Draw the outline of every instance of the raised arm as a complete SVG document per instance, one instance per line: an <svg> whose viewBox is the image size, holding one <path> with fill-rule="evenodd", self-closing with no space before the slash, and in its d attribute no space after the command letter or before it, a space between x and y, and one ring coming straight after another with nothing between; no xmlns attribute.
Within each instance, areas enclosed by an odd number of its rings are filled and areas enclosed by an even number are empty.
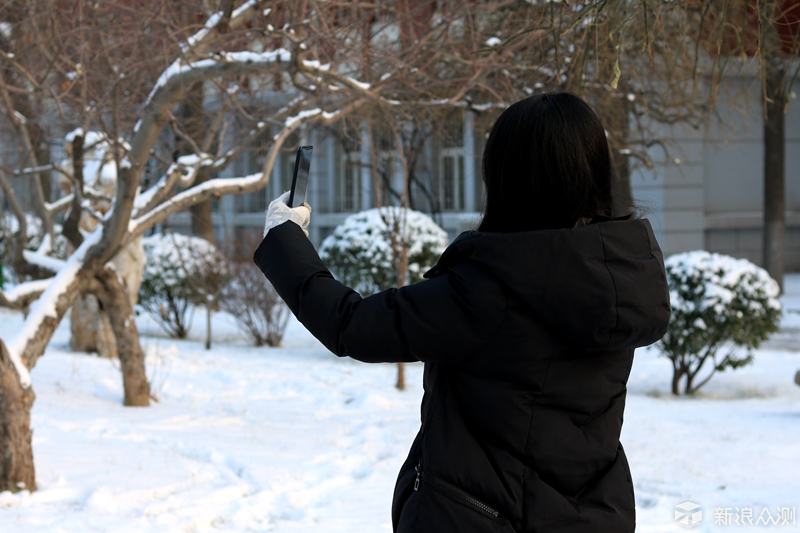
<svg viewBox="0 0 800 533"><path fill-rule="evenodd" d="M506 296L495 279L475 264L459 263L454 269L432 279L398 289L390 289L366 298L335 280L297 224L284 223L269 231L255 253L254 260L302 324L333 353L367 362L461 361L476 355L493 337L499 328L505 312Z"/></svg>

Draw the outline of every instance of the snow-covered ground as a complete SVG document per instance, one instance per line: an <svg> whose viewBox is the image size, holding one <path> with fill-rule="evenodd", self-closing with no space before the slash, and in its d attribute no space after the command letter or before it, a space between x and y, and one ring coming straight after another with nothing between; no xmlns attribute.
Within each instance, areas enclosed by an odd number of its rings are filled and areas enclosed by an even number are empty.
<svg viewBox="0 0 800 533"><path fill-rule="evenodd" d="M157 326L144 316L139 321L148 353L148 369L158 401L149 408L124 408L117 363L68 350L68 324L64 323L32 374L36 400L33 410L34 445L39 491L0 494L0 532L184 532L188 531L365 532L391 531L389 511L395 475L418 428L422 366L408 364L408 391L394 390L395 366L368 365L332 356L295 321L291 322L283 348L252 348L234 328L228 316L214 318L216 344L210 352L202 348L204 317L196 316L191 341L175 341L161 337ZM800 508L800 389L792 381L800 365L800 315L787 313L781 334L756 353L754 365L715 377L697 398L679 399L669 396L670 364L653 349L638 350L632 372L622 441L628 455L636 488L639 532L684 530L674 520L675 505L688 501L701 505L703 520L693 531L800 530L800 525L739 527L714 525L714 508L730 508L731 516L750 508L754 524L765 507L774 518L777 507ZM800 274L788 277L784 305L800 312ZM21 316L0 310L0 335L5 339L20 327Z"/></svg>

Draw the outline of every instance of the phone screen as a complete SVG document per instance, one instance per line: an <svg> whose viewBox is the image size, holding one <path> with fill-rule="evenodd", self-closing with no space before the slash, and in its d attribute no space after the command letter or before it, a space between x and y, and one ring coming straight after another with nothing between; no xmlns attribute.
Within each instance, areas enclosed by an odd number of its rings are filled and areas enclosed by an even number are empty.
<svg viewBox="0 0 800 533"><path fill-rule="evenodd" d="M289 207L294 207L299 205L306 201L306 196L308 185L308 179L313 146L300 146L298 149L294 169L291 192L288 204Z"/></svg>

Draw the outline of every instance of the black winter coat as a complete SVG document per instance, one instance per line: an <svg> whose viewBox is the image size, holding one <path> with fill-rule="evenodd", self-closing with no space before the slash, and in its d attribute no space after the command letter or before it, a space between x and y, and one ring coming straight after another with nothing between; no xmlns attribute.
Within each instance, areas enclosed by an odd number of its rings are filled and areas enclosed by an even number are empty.
<svg viewBox="0 0 800 533"><path fill-rule="evenodd" d="M635 529L634 495L628 463L619 440L629 373L635 348L655 342L665 332L671 312L662 255L647 219L603 222L571 229L508 233L464 232L449 246L424 282L363 298L334 279L296 223L285 223L269 231L253 258L298 319L333 353L368 362L425 361L421 428L397 479L392 510L394 530L401 533L542 532L629 532Z"/></svg>

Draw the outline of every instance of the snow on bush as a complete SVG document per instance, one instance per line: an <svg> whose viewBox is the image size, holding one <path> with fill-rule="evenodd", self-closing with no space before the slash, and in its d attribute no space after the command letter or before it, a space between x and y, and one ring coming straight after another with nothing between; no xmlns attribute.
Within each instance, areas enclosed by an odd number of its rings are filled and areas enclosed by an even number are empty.
<svg viewBox="0 0 800 533"><path fill-rule="evenodd" d="M408 283L412 284L421 281L423 273L433 266L448 244L447 234L428 216L420 212L396 207L383 207L370 209L350 216L323 241L320 251L320 256L337 279L366 297L379 291L398 286L397 271L394 261L402 247L408 247ZM397 246L393 254L393 239Z"/></svg>
<svg viewBox="0 0 800 533"><path fill-rule="evenodd" d="M225 278L228 270L227 261L212 244L203 239L168 232L146 237L142 241L146 259L139 296L139 303L165 330L171 336L177 338L185 338L190 326L187 316L191 304L205 302L204 293L215 294L218 288L212 286Z"/></svg>
<svg viewBox="0 0 800 533"><path fill-rule="evenodd" d="M718 371L738 368L752 362L752 350L778 329L782 308L778 298L780 291L778 285L765 270L746 260L704 251L692 251L671 256L665 262L672 314L668 330L657 346L671 361L674 369L672 387L673 394L691 394L700 388ZM696 382L699 371L707 362L711 365L702 381ZM679 383L685 376L682 392Z"/></svg>

